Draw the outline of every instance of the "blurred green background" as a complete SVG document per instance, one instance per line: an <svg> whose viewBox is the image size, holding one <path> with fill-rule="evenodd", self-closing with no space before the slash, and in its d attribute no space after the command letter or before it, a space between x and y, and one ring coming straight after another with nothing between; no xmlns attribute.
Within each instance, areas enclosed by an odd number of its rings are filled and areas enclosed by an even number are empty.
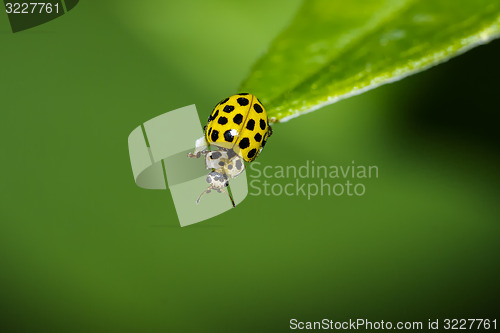
<svg viewBox="0 0 500 333"><path fill-rule="evenodd" d="M308 160L327 165L378 164L380 177L366 182L367 191L364 197L257 197L249 196L238 208L196 225L180 229L169 192L141 190L134 184L128 155L127 136L136 126L164 112L194 103L204 121L217 101L232 94L277 33L288 24L300 1L229 1L143 2L117 1L83 1L67 15L30 30L12 35L5 13L0 12L1 73L0 294L1 329L10 331L287 332L290 318L305 320L364 318L372 320L423 320L430 318L492 318L498 314L500 267L498 262L500 222L498 101L500 41L495 41L430 70L274 127L275 132L259 159L262 165L302 165Z"/></svg>

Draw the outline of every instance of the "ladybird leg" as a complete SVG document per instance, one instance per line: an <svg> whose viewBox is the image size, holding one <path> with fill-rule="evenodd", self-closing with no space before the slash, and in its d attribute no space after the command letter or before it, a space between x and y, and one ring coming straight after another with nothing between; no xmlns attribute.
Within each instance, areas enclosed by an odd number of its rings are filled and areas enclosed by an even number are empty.
<svg viewBox="0 0 500 333"><path fill-rule="evenodd" d="M199 158L201 156L201 152L196 152L198 153L189 153L186 155L190 158Z"/></svg>
<svg viewBox="0 0 500 333"><path fill-rule="evenodd" d="M205 136L201 137L195 141L195 148L193 153L188 153L188 157L195 158L193 157L198 158L200 157L200 153L202 153L207 154L203 152L206 151L208 151L208 144L205 137L203 137Z"/></svg>
<svg viewBox="0 0 500 333"><path fill-rule="evenodd" d="M269 125L268 128L268 137L270 137L273 133L272 127Z"/></svg>
<svg viewBox="0 0 500 333"><path fill-rule="evenodd" d="M191 158L200 158L201 155L205 156L211 151L207 150L200 150L202 151L198 151L194 153L188 153L188 155L187 156Z"/></svg>
<svg viewBox="0 0 500 333"><path fill-rule="evenodd" d="M229 192L223 189L219 189L219 192L222 192L227 194L231 201L233 208L235 208L235 204L233 199L231 195L230 193L229 195Z"/></svg>

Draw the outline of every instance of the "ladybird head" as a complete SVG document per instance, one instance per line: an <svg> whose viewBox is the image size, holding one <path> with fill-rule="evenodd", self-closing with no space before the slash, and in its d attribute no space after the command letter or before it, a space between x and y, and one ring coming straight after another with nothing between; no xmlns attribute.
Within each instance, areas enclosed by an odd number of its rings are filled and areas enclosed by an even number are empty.
<svg viewBox="0 0 500 333"><path fill-rule="evenodd" d="M210 187L214 189L217 189L227 187L229 184L228 176L226 174L218 172L219 171L211 171L207 176L206 180Z"/></svg>
<svg viewBox="0 0 500 333"><path fill-rule="evenodd" d="M230 199L233 207L235 207L234 201L230 193L223 189L229 185L228 175L215 171L211 171L207 176L206 180L209 185L208 188L201 193L196 202L198 205L204 193L209 193L214 190L220 193L226 193Z"/></svg>

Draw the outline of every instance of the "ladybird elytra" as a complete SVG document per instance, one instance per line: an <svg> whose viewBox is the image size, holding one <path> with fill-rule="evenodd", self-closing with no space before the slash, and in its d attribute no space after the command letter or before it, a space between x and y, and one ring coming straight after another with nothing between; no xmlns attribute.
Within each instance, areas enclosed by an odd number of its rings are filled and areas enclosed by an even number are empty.
<svg viewBox="0 0 500 333"><path fill-rule="evenodd" d="M269 135L270 128L266 110L254 94L242 93L227 98L218 103L210 114L205 131L205 138L209 144L232 150L247 162L255 160L264 146Z"/></svg>

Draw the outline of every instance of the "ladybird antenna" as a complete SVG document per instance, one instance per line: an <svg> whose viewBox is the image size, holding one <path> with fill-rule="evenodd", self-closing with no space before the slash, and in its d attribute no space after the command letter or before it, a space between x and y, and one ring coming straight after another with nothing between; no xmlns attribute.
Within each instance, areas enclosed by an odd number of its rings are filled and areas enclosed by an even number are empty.
<svg viewBox="0 0 500 333"><path fill-rule="evenodd" d="M208 192L213 188L209 187L203 191L200 195L196 201L196 204L199 204L200 201L202 196L206 193L210 193Z"/></svg>

